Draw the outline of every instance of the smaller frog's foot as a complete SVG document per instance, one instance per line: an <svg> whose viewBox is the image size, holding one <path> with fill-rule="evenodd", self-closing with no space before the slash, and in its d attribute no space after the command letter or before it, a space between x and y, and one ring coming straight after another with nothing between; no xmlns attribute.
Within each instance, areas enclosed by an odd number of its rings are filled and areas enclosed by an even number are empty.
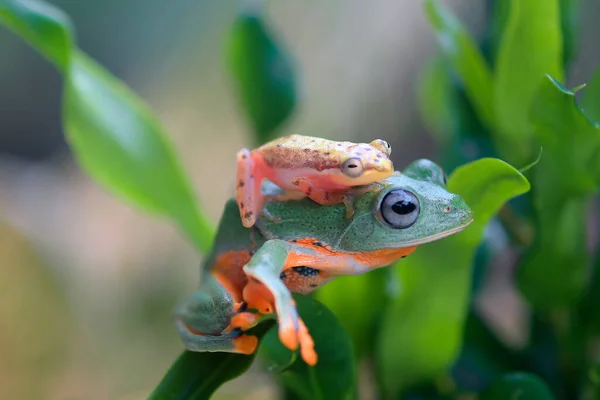
<svg viewBox="0 0 600 400"><path fill-rule="evenodd" d="M245 331L255 326L259 321L261 317L260 315L255 313L249 312L241 312L236 314L231 318L230 327L234 329L239 329Z"/></svg>
<svg viewBox="0 0 600 400"><path fill-rule="evenodd" d="M402 176L402 175L401 171L399 171L395 170L392 174L391 176L397 177Z"/></svg>
<svg viewBox="0 0 600 400"><path fill-rule="evenodd" d="M256 336L242 335L232 340L233 346L233 351L240 354L244 354L249 355L253 354L256 350L258 345L258 339Z"/></svg>
<svg viewBox="0 0 600 400"><path fill-rule="evenodd" d="M355 212L354 201L354 197L352 196L342 196L342 201L345 206L345 219L349 219L353 217Z"/></svg>
<svg viewBox="0 0 600 400"><path fill-rule="evenodd" d="M281 218L273 215L265 208L263 208L261 216L276 224L281 222Z"/></svg>
<svg viewBox="0 0 600 400"><path fill-rule="evenodd" d="M282 193L277 195L269 195L264 197L265 202L283 202L297 200L301 200L308 196L301 191L287 190Z"/></svg>

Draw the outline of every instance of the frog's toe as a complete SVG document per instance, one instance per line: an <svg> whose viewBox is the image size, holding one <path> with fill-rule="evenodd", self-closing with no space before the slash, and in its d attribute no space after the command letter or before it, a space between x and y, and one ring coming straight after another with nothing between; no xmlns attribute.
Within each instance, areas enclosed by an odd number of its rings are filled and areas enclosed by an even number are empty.
<svg viewBox="0 0 600 400"><path fill-rule="evenodd" d="M256 325L260 319L260 315L254 313L248 312L239 312L231 318L230 324L232 328L238 328L244 331L249 329Z"/></svg>
<svg viewBox="0 0 600 400"><path fill-rule="evenodd" d="M234 352L249 355L255 352L258 345L258 339L256 336L242 335L232 340Z"/></svg>
<svg viewBox="0 0 600 400"><path fill-rule="evenodd" d="M299 320L300 329L298 333L300 345L300 350L302 358L308 365L312 366L316 365L318 358L317 354L314 348L314 342L305 325L302 320Z"/></svg>
<svg viewBox="0 0 600 400"><path fill-rule="evenodd" d="M282 344L286 347L291 350L296 350L298 346L298 336L296 328L291 324L285 324L280 321L279 333L279 337Z"/></svg>
<svg viewBox="0 0 600 400"><path fill-rule="evenodd" d="M279 337L282 344L291 350L296 350L299 345L302 358L308 365L313 366L317 363L318 358L314 348L314 342L306 326L302 320L298 318L297 324L280 322Z"/></svg>
<svg viewBox="0 0 600 400"><path fill-rule="evenodd" d="M246 286L243 291L243 297L248 304L248 308L255 309L260 313L265 315L273 313L273 297L272 295L265 286L253 280L251 280Z"/></svg>

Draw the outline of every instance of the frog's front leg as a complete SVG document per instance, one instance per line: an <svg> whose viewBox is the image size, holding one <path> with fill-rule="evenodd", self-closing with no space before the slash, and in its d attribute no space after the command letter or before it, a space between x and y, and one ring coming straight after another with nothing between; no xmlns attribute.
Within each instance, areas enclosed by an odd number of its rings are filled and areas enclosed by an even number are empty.
<svg viewBox="0 0 600 400"><path fill-rule="evenodd" d="M201 287L176 308L174 315L184 346L190 351L207 352L228 352L246 354L253 354L258 344L258 339L254 336L244 335L243 331L256 323L260 316L245 312L243 305L235 302L231 294L210 274L203 277Z"/></svg>
<svg viewBox="0 0 600 400"><path fill-rule="evenodd" d="M301 192L314 201L321 205L331 205L343 203L346 209L345 216L347 218L351 218L354 214L355 210L354 203L354 198L370 191L376 190L381 188L381 184L377 182L362 186L351 187L343 190L327 190L317 189L311 186L309 182L302 178L292 182Z"/></svg>
<svg viewBox="0 0 600 400"><path fill-rule="evenodd" d="M264 243L243 268L249 279L249 283L244 290L244 299L250 308L256 308L262 313L268 313L273 311L270 305L273 302L279 325L279 338L284 345L293 351L300 345L301 356L308 365L315 365L317 361L317 355L314 350L314 343L305 325L299 316L292 295L280 278L281 273L285 268L292 250L293 245L283 240L273 239Z"/></svg>

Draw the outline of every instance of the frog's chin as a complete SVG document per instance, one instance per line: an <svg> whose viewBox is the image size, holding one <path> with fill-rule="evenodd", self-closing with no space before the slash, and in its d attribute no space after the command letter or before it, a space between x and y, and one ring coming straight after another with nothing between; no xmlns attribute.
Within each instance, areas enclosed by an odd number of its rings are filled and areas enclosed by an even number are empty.
<svg viewBox="0 0 600 400"><path fill-rule="evenodd" d="M403 242L401 248L416 246L423 244L429 243L452 235L464 230L467 226L473 222L473 217L470 220L463 224L451 229L422 238L411 240L412 241ZM397 243L389 243L390 247L397 246Z"/></svg>

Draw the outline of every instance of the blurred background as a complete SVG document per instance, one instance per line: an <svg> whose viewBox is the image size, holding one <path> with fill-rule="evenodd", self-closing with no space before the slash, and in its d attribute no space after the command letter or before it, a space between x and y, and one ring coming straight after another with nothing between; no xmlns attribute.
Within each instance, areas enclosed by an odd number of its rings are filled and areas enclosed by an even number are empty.
<svg viewBox="0 0 600 400"><path fill-rule="evenodd" d="M152 390L182 348L170 315L173 305L196 288L200 258L170 223L142 213L107 194L78 169L66 145L60 123L61 77L45 60L9 31L0 29L0 399L143 399ZM208 214L216 224L225 200L233 194L235 152L250 143L249 128L236 100L223 61L223 46L239 5L237 1L177 0L53 0L73 19L80 47L134 89L154 109L170 134ZM268 13L271 23L298 64L302 100L284 131L337 139L368 142L380 137L390 141L397 170L420 157L436 158L440 151L418 117L415 92L418 75L437 46L418 0L333 0L327 2L282 0L269 2ZM509 340L520 341L521 301L508 282L506 270L492 270L478 301ZM586 81L600 61L596 38L600 37L600 2L581 0L580 54L571 69L569 87ZM277 389L259 367L221 388L215 399L239 398L254 399L276 398ZM484 1L446 1L476 37L484 29Z"/></svg>

